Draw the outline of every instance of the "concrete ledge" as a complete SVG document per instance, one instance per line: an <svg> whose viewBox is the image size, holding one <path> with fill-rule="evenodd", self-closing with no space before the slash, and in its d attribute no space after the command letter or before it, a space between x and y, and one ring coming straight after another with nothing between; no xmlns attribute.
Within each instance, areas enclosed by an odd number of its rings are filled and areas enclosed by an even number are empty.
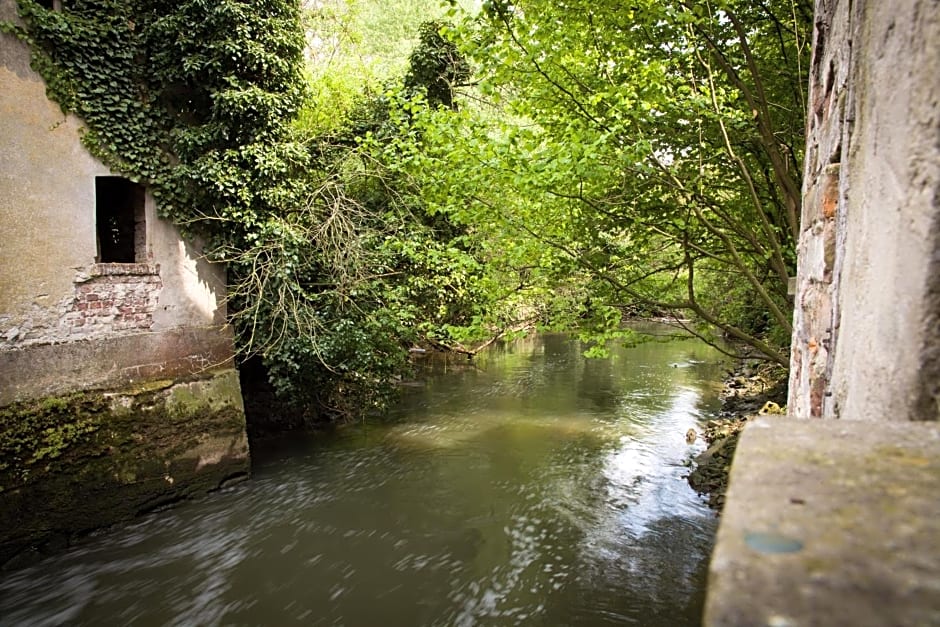
<svg viewBox="0 0 940 627"><path fill-rule="evenodd" d="M32 345L24 348L0 351L0 407L16 402L88 389L118 387L152 379L178 379L205 375L214 371L232 367L233 341L230 327L179 328L162 331L53 344Z"/></svg>
<svg viewBox="0 0 940 627"><path fill-rule="evenodd" d="M704 625L792 626L829 625L875 626L940 625L940 423L805 420L765 416L748 425L741 438L731 472L729 492L711 561Z"/></svg>
<svg viewBox="0 0 940 627"><path fill-rule="evenodd" d="M160 265L152 263L95 263L91 268L89 278L93 277L110 276L146 276L151 275L158 276L160 272Z"/></svg>

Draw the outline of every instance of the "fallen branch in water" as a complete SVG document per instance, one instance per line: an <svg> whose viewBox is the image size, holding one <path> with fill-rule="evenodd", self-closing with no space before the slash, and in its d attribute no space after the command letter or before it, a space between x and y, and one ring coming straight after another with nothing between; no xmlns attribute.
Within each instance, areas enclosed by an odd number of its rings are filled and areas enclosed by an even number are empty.
<svg viewBox="0 0 940 627"><path fill-rule="evenodd" d="M470 359L508 334L515 333L534 328L536 322L539 318L531 318L526 320L505 328L495 334L487 340L473 348L468 348L459 343L453 345L428 338L425 339L430 345L439 350L446 352L451 352L465 355Z"/></svg>

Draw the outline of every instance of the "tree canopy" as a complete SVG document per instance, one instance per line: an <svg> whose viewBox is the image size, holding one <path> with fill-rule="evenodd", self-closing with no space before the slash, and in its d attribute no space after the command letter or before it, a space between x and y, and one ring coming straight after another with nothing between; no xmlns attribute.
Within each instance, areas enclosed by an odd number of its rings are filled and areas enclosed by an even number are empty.
<svg viewBox="0 0 940 627"><path fill-rule="evenodd" d="M812 7L797 2L637 2L633 3L523 0L486 2L480 15L466 20L455 34L476 69L476 93L465 97L486 99L477 116L436 116L425 136L424 159L414 171L428 194L429 205L494 237L492 224L515 240L534 240L526 253L515 242L520 273L531 277L534 265L560 287L577 281L608 328L620 319L605 309L657 311L695 320L688 328L710 335L709 329L749 345L784 366L791 321L786 293L788 277L794 273L803 139L805 75Z"/></svg>
<svg viewBox="0 0 940 627"><path fill-rule="evenodd" d="M59 12L19 0L28 39L54 98L87 121L87 146L115 171L149 184L164 215L207 241L210 256L229 265L232 318L243 355L260 355L275 386L287 396L325 416L349 415L381 403L383 386L406 367L408 347L421 344L471 352L488 340L532 326L578 329L599 340L625 335L621 321L628 314L667 316L702 337L732 339L785 366L790 323L786 287L795 265L806 68L812 9L805 0L613 1L486 0L477 11L421 0L322 2L303 13L292 0L239 1L69 0Z"/></svg>

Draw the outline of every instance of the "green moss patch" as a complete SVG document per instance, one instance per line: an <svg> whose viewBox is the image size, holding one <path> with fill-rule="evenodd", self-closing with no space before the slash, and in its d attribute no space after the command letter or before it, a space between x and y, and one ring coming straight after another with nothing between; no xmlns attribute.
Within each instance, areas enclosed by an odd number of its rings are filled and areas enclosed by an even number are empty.
<svg viewBox="0 0 940 627"><path fill-rule="evenodd" d="M90 440L100 428L103 413L108 411L109 404L101 394L90 394L81 393L60 397L49 398L8 406L0 409L0 492L27 483L35 472L49 467L70 448Z"/></svg>
<svg viewBox="0 0 940 627"><path fill-rule="evenodd" d="M137 386L124 390L88 392L18 404L0 409L0 565L26 549L43 552L49 538L66 538L139 515L156 507L215 489L228 477L247 474L248 462L244 415L238 394L232 395L232 381L238 382L234 371L210 378L181 382L174 385Z"/></svg>

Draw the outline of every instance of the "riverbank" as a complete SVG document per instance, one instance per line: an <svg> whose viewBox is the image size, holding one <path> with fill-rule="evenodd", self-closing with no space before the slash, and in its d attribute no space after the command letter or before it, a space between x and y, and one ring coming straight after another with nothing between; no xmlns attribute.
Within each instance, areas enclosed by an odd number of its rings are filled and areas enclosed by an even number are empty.
<svg viewBox="0 0 940 627"><path fill-rule="evenodd" d="M724 504L728 481L728 475L740 433L750 417L762 414L784 413L787 394L787 376L785 371L777 366L747 360L740 363L727 374L721 394L721 409L716 418L707 422L702 436L709 445L707 450L693 459L694 469L687 478L690 484L699 494L707 494L709 506L720 511Z"/></svg>

